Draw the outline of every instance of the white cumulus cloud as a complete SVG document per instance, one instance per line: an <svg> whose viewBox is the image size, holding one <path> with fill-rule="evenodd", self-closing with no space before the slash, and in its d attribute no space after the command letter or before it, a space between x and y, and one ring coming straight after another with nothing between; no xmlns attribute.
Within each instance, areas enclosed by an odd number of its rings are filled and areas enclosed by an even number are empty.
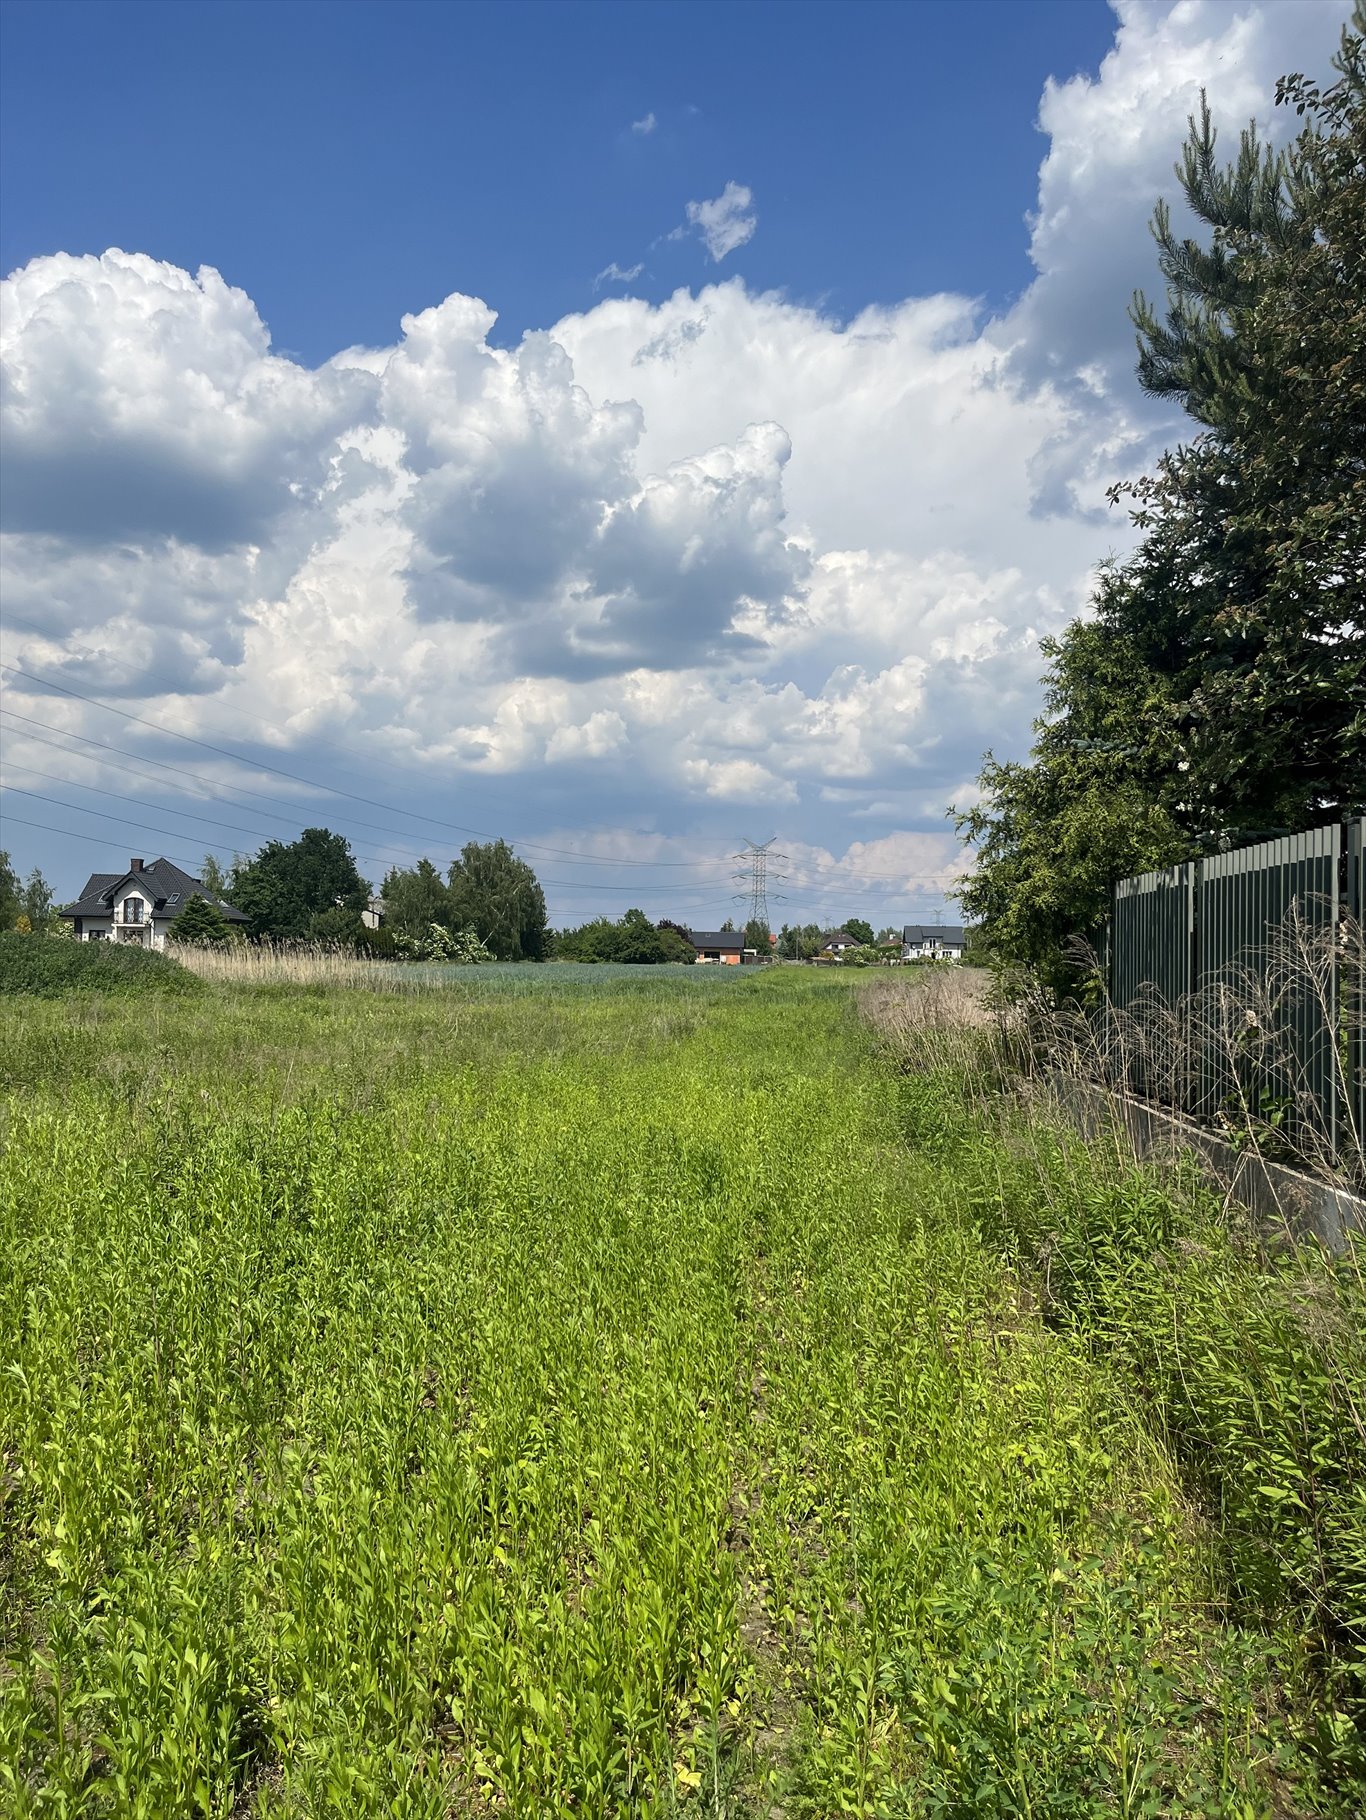
<svg viewBox="0 0 1366 1820"><path fill-rule="evenodd" d="M1138 471L1172 418L1137 394L1125 307L1134 284L1157 284L1147 225L1201 83L1232 132L1289 67L1325 68L1345 9L1340 1L1120 3L1114 46L1097 75L1048 86L1039 114L1047 139L1029 242L1037 277L1004 315L956 293L911 297L840 318L734 279L652 301L615 295L503 347L492 307L461 293L403 319L390 346L345 349L314 370L276 351L253 300L209 267L191 274L142 254L39 257L6 280L1 304L5 659L218 745L262 745L285 767L322 779L363 762L403 774L365 792L466 821L623 857L730 854L747 808L779 831L803 921L865 908L874 922L935 900L958 862L942 808L969 795L983 748L1019 752L1038 708L1039 640L1083 608L1097 563L1129 542L1127 522L1102 506L1107 482ZM754 233L753 195L736 183L687 215L717 262ZM108 740L101 712L8 677L4 696L21 713ZM85 775L113 790L140 789L136 774L109 758ZM46 761L11 727L6 759L42 768Z"/></svg>

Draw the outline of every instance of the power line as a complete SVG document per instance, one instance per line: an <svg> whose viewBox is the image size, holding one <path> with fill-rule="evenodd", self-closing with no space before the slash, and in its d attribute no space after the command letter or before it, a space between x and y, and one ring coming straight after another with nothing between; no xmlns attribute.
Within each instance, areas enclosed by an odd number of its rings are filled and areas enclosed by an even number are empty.
<svg viewBox="0 0 1366 1820"><path fill-rule="evenodd" d="M629 885L601 883L595 881L538 879L539 885L562 891L584 891L628 896L670 895L674 897L697 894L706 897L713 895L710 887L700 884L680 887L675 885L638 883ZM101 809L88 807L5 783L0 783L0 790L82 814L150 833L181 839L186 837L187 830L168 830L162 827L111 814ZM354 857L369 864L381 866L388 864L381 856L358 851ZM210 848L206 850L220 854L227 850ZM70 831L52 829L58 833Z"/></svg>
<svg viewBox="0 0 1366 1820"><path fill-rule="evenodd" d="M283 798L252 790L243 785L226 783L95 739L90 736L19 714L11 708L0 706L0 714L29 727L39 727L143 765L164 771L174 776L188 778L228 800L234 806L245 807L297 826L297 816L311 816L324 806L294 804ZM22 736L89 763L103 763L90 754L79 752L30 731ZM255 797L259 802L280 804L295 810L295 816L285 816L274 810L253 809L253 805L232 803L233 797ZM348 814L349 825L383 833L391 831Z"/></svg>
<svg viewBox="0 0 1366 1820"><path fill-rule="evenodd" d="M500 838L491 834L359 795L332 785L319 784L302 776L167 727L104 702L12 664L0 663L0 667L36 683L165 735L193 744L235 763L271 773L314 790L413 819L450 831L484 839ZM700 870L721 862L617 859L515 838L509 845L573 860L577 864L615 867L668 868ZM70 731L69 737L137 759L144 763L193 777L211 787L236 789L240 794L259 796L268 801L279 801L239 785L227 785L177 767L114 747ZM906 878L905 872L868 872L848 875L858 879L897 881ZM16 719L65 734L68 730L6 710ZM836 861L825 867L809 861L809 869L821 873L838 873L841 863ZM357 826L384 833L393 831L352 818Z"/></svg>
<svg viewBox="0 0 1366 1820"><path fill-rule="evenodd" d="M6 811L5 824L30 828L54 837L71 841L87 847L97 847L107 851L107 839L100 835L55 827L48 823L33 821ZM162 855L188 870L196 867L202 862L202 855L194 856L172 853ZM667 889L666 886L653 889Z"/></svg>
<svg viewBox="0 0 1366 1820"><path fill-rule="evenodd" d="M200 772L189 772L179 764L167 764L161 759L150 759L139 752L129 752L125 746L113 746L102 739L93 739L89 733L78 733L47 721L36 721L33 716L0 706L0 715L7 715L11 721L23 721L25 728L39 727L50 733L62 733L66 739L74 739L85 746L96 746L100 752L111 752L136 764L145 764L175 777L186 777L210 790L236 808L247 808L248 814L265 815L272 821L281 821L289 826L298 826L299 815L315 815L323 804L289 803L289 799L247 788L246 784L225 784ZM596 855L591 859L575 859L572 864L599 864L603 866L641 866L647 868L666 866L699 870L712 864L721 865L722 861L655 861L651 859L610 859L604 855ZM88 752L76 752L52 739L45 739L42 733L25 732L22 736L87 764L105 763ZM354 828L365 828L369 834L389 834L389 830L347 812L346 822ZM263 810L250 803L238 803L235 797L253 797L261 803L281 803L295 811L295 815L283 815L277 810ZM426 857L420 848L387 842L399 854L406 854L410 857ZM74 784L78 790L96 790L96 784ZM36 770L31 764L22 764L19 770ZM138 797L123 797L127 803L138 803ZM104 790L101 795L121 795L115 790ZM75 783L75 779L63 778L59 783ZM171 815L185 814L180 810L168 810ZM209 821L208 815L200 815L197 821ZM152 804L158 808L163 804Z"/></svg>
<svg viewBox="0 0 1366 1820"><path fill-rule="evenodd" d="M31 828L47 834L76 841L83 845L107 847L107 842L98 836L53 827L48 824L31 821L23 817L7 813L5 819L8 824ZM166 854L162 856L186 867L201 864L202 855L195 859L185 855Z"/></svg>
<svg viewBox="0 0 1366 1820"><path fill-rule="evenodd" d="M446 830L486 840L500 838L487 832L435 818L329 785L321 784L295 773L172 729L30 672L16 665L0 662L0 667L24 678L167 736L179 739L237 763L276 775L309 788L380 810L388 814L398 814ZM515 839L507 844L533 851L571 859L580 864L696 867L699 862L616 861L597 855L583 855L574 849L561 849L541 843Z"/></svg>
<svg viewBox="0 0 1366 1820"><path fill-rule="evenodd" d="M300 775L246 757L112 706L11 664L0 664L1 668L163 734L186 741L242 765L262 770L336 797L428 823L433 826L486 839L498 838L489 834L379 802L333 786L320 785ZM248 796L264 803L281 803L303 815L313 815L322 805L302 805L252 789L244 785L213 778L114 745L3 707L0 711L27 727L37 727L99 750L111 752L133 762L191 780L231 801L233 796ZM649 860L592 855L525 840L513 840L509 844L529 852L550 854L580 866L599 866L611 869L678 870L705 873L715 866L719 871L724 862ZM831 877L831 897L839 890L865 894L864 888L879 880L898 884L904 894L908 888L908 872L844 872L839 861L824 865L807 861L802 870ZM347 813L352 826L387 835L396 830L369 823ZM956 868L937 874L919 875L923 878L955 880L962 875ZM94 763L86 753L71 752L69 747L59 745L54 748ZM263 811L273 819L289 821L275 809ZM809 881L799 878L791 881L802 889L811 889ZM35 734L27 734L45 745L55 745ZM388 842L394 852L404 853L404 848Z"/></svg>
<svg viewBox="0 0 1366 1820"><path fill-rule="evenodd" d="M299 826L297 818L280 814L277 810L263 810L252 804L239 804L233 798L241 796L254 797L264 802L282 802L294 808L297 816L314 816L321 805L290 805L287 800L248 790L244 786L220 784L216 780L126 750L19 714L11 709L0 707L0 714L21 722L28 728L41 727L50 732L59 732L70 738L145 765L151 766L175 776L188 778L223 797L230 806L247 808L249 812L266 815L291 827ZM700 870L711 865L721 866L725 862L684 862L615 860L599 855L591 862L581 859L571 862L577 864L591 863L611 868L616 866L650 868L657 866ZM22 736L83 762L99 765L105 762L88 753L74 751L69 747L30 731ZM89 791L140 804L143 800L63 778L54 778L31 767L20 764L17 768ZM349 826L385 833L389 831L361 820L347 812L346 821ZM392 844L392 852L411 858L426 857L421 851ZM259 830L239 830L265 838ZM169 813L186 815L190 813L168 808ZM194 816L197 820L212 821L206 816ZM152 808L163 808L161 804L154 804ZM160 783L155 779L148 779L152 783Z"/></svg>
<svg viewBox="0 0 1366 1820"><path fill-rule="evenodd" d="M247 834L257 839L271 839L276 837L263 834L261 830L224 822L188 811L184 811L162 803L148 803L142 799L45 772L7 759L3 761L7 768L65 786L79 788L85 791L153 810L160 813L167 813L203 823L209 826Z"/></svg>

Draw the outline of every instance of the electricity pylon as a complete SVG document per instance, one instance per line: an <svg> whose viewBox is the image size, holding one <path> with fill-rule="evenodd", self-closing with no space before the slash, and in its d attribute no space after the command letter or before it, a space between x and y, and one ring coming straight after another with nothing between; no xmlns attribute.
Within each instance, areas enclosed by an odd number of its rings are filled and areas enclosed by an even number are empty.
<svg viewBox="0 0 1366 1820"><path fill-rule="evenodd" d="M773 852L776 835L763 843L756 843L745 837L744 849L731 857L742 863L742 868L732 875L736 883L749 886L747 890L736 894L734 902L741 903L748 901L748 919L769 926L768 892L768 867L770 859L779 864L786 863L787 856ZM785 875L775 873L774 882L780 884L785 882Z"/></svg>

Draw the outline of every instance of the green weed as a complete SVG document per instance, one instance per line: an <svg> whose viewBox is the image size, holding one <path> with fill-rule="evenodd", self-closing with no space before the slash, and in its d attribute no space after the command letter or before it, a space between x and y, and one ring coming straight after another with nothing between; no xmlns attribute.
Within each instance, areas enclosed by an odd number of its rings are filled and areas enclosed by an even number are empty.
<svg viewBox="0 0 1366 1820"><path fill-rule="evenodd" d="M775 970L716 985L692 968L665 978L486 968L420 994L217 987L187 1000L0 1006L5 1091L0 1213L0 1647L0 1805L21 1816L440 1815L1227 1814L1333 1810L1310 1730L1301 1640L1223 1598L1229 1531L1193 1494L1184 1453L1133 1389L1128 1359L1027 1290L1004 1207L1028 1192L947 1073L914 1101L915 1148L901 1135L913 1090L865 1041L846 982Z"/></svg>

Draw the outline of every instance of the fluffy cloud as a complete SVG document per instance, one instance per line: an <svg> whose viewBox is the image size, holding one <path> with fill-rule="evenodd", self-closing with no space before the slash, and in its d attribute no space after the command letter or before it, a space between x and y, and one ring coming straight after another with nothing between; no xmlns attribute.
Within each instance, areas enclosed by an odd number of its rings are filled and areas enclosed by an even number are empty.
<svg viewBox="0 0 1366 1820"><path fill-rule="evenodd" d="M630 130L635 136L648 136L656 131L657 123L655 114L651 111L641 118L633 121Z"/></svg>
<svg viewBox="0 0 1366 1820"><path fill-rule="evenodd" d="M327 479L326 456L340 430L367 418L374 391L366 375L329 366L313 373L270 351L268 334L250 299L207 266L194 276L151 258L111 250L101 258L61 255L35 260L6 281L0 352L5 374L3 432L5 448L4 529L52 533L81 542L168 535L213 551L264 538L291 507L319 491Z"/></svg>
<svg viewBox="0 0 1366 1820"><path fill-rule="evenodd" d="M1115 42L1096 75L1047 82L1038 121L1050 144L1040 169L1038 207L1032 219L1030 251L1038 276L1007 323L1022 375L1083 389L1131 387L1134 345L1131 327L1116 303L1139 289L1160 289L1147 226L1158 194L1170 200L1178 226L1185 214L1173 173L1175 155L1204 88L1223 130L1222 150L1231 154L1240 128L1254 116L1261 130L1283 141L1297 126L1293 114L1268 106L1277 76L1311 62L1324 70L1348 9L1343 0L1295 0L1294 4L1229 5L1228 0L1182 0L1168 8L1133 0L1110 0L1119 19Z"/></svg>
<svg viewBox="0 0 1366 1820"><path fill-rule="evenodd" d="M1038 277L1009 313L993 319L960 295L911 298L843 320L734 280L661 299L611 298L502 348L490 307L461 294L405 319L392 347L347 349L315 371L274 352L253 302L207 267L194 276L141 255L39 258L7 281L3 300L6 656L74 690L138 705L151 718L317 778L381 766L391 779L364 792L440 817L462 778L482 806L469 819L608 858L676 864L678 907L724 915L727 868L742 816L786 830L791 911L804 917L862 903L873 920L933 904L957 864L943 805L968 802L982 749L1020 750L1038 703L1039 640L1083 607L1095 565L1129 535L1102 503L1107 482L1136 469L1171 419L1136 396L1123 300L1154 272L1145 224L1203 80L1221 119L1245 116L1315 31L1325 61L1344 9L1334 0L1241 9L1195 0L1165 10L1121 1L1115 45L1097 77L1049 86L1039 116L1048 139L1030 245ZM751 193L735 184L688 215L718 262L755 231ZM19 711L108 738L99 714L10 681ZM559 914L622 905L565 888Z"/></svg>
<svg viewBox="0 0 1366 1820"><path fill-rule="evenodd" d="M702 239L713 262L718 263L752 238L757 227L757 213L753 207L753 197L750 188L732 181L727 182L720 196L709 200L687 202L686 211L687 225L696 230Z"/></svg>

